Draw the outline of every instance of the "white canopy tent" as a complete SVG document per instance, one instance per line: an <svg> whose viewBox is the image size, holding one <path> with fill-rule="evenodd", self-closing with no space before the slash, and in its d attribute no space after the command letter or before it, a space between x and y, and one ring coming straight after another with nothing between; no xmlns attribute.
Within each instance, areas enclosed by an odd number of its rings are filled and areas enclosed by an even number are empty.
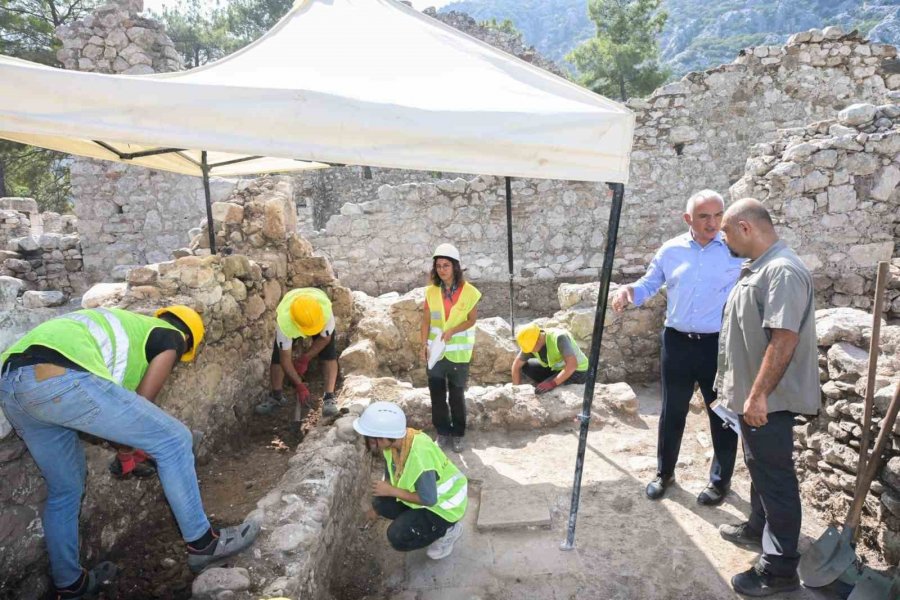
<svg viewBox="0 0 900 600"><path fill-rule="evenodd" d="M145 76L131 76L65 71L0 55L0 138L69 153L203 177L212 248L215 252L208 181L210 175L229 176L321 168L336 164L498 175L507 177L507 195L511 300L512 304L512 266L509 176L608 182L613 194L585 396L566 549L573 547L582 468L620 214L628 175L635 117L626 108L468 36L393 0L298 0L292 10L266 36L231 56L191 71Z"/></svg>

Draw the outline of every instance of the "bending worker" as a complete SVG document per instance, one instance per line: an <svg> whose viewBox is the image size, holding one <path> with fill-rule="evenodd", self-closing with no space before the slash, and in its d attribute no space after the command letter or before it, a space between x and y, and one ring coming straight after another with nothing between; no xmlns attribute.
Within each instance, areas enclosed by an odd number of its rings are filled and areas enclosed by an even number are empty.
<svg viewBox="0 0 900 600"><path fill-rule="evenodd" d="M549 391L560 385L571 384L584 384L587 378L588 360L568 331L560 330L543 330L536 324L532 323L521 329L516 337L520 351L512 365L512 384L520 385L522 373L535 383L536 393L541 394Z"/></svg>
<svg viewBox="0 0 900 600"><path fill-rule="evenodd" d="M467 506L467 479L427 434L406 426L406 418L401 408L391 402L373 402L353 424L354 429L365 438L367 449L372 452L382 451L385 461L385 478L372 484L373 499L369 519L377 515L393 520L387 531L387 538L394 549L404 552L428 547L427 555L436 561L451 554L455 542L462 534L462 519Z"/></svg>
<svg viewBox="0 0 900 600"><path fill-rule="evenodd" d="M481 297L480 291L464 278L460 263L460 255L458 249L449 243L439 244L434 253L430 276L431 284L427 287L421 329L421 338L423 342L422 358L427 361L438 338L445 344L442 356L427 372L432 411L432 421L438 435L438 443L444 448L451 444L454 452L462 452L466 423L465 393L476 335L477 305Z"/></svg>
<svg viewBox="0 0 900 600"><path fill-rule="evenodd" d="M41 517L54 585L59 599L82 598L96 593L103 582L114 577L117 569L112 563L101 563L88 572L79 562L79 514L86 472L85 456L77 433L81 431L126 446L141 448L156 461L161 484L187 546L189 567L196 573L250 546L260 529L254 522L214 531L204 511L195 471L191 431L152 402L178 361L192 361L205 332L200 316L187 306L171 306L157 311L155 318L116 309L80 310L39 324L0 356L0 407L27 446L46 481L48 494Z"/></svg>
<svg viewBox="0 0 900 600"><path fill-rule="evenodd" d="M259 414L269 414L285 402L283 387L285 375L294 386L300 406L306 405L309 400L309 390L302 380L312 359L318 358L322 367L325 389L322 404L322 416L327 417L336 415L338 411L334 394L338 370L335 336L335 322L330 299L322 290L315 288L300 288L289 291L280 302L276 310L277 315L276 336L270 369L271 394L254 409ZM312 344L295 363L291 357L294 339L313 338ZM300 420L300 413L298 409L295 420Z"/></svg>

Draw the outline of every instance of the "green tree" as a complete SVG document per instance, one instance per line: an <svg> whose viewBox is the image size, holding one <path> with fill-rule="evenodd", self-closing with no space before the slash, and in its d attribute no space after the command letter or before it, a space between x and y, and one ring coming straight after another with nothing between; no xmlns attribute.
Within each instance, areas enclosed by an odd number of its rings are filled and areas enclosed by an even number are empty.
<svg viewBox="0 0 900 600"><path fill-rule="evenodd" d="M191 68L215 61L227 55L234 44L230 39L223 11L217 10L207 13L199 0L190 0L180 8L175 10L165 7L161 14L151 13L153 17L157 19L165 25L167 33L182 56L186 67Z"/></svg>
<svg viewBox="0 0 900 600"><path fill-rule="evenodd" d="M55 54L61 45L54 32L56 28L82 18L100 4L100 0L0 0L0 53L52 66L60 66ZM65 212L71 208L69 202L70 188L66 155L51 151L7 141L0 140L0 197L9 195L34 197L42 210Z"/></svg>
<svg viewBox="0 0 900 600"><path fill-rule="evenodd" d="M657 39L667 19L667 14L660 9L661 0L589 0L588 13L596 28L596 35L576 48L566 58L576 66L579 74L579 83L597 93L624 101L633 96L642 96L651 92L669 78L669 71L659 64L659 49Z"/></svg>

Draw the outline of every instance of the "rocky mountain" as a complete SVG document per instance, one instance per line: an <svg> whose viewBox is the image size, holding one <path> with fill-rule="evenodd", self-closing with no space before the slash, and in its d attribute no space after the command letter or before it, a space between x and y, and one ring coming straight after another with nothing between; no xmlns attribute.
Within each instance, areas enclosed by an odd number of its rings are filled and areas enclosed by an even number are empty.
<svg viewBox="0 0 900 600"><path fill-rule="evenodd" d="M712 0L663 0L670 17L660 39L661 56L677 76L695 70L701 70L733 60L738 50L752 45L784 43L793 32L839 24L847 31L857 29L874 41L900 45L900 0ZM533 45L544 56L561 63L565 55L581 42L593 35L594 28L587 15L587 0L462 0L444 6L439 12L454 10L467 13L477 20L510 19L523 34L525 42Z"/></svg>

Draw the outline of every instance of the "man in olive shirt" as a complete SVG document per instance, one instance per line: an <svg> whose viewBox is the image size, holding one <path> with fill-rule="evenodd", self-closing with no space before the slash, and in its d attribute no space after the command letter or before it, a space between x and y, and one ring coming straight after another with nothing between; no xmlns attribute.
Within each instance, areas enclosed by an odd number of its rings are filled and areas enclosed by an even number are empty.
<svg viewBox="0 0 900 600"><path fill-rule="evenodd" d="M728 407L741 416L741 433L745 459L751 478L751 514L747 522L719 527L722 537L731 542L760 549L762 553L756 566L731 578L735 591L750 596L765 596L797 589L800 583L796 571L799 560L798 545L801 521L799 489L793 462L793 425L796 414L815 415L820 407L820 397L813 283L811 275L796 254L779 239L767 210L759 201L748 197L735 203L725 212L722 229L726 243L732 253L747 260L725 306L720 340L716 386L728 400Z"/></svg>

